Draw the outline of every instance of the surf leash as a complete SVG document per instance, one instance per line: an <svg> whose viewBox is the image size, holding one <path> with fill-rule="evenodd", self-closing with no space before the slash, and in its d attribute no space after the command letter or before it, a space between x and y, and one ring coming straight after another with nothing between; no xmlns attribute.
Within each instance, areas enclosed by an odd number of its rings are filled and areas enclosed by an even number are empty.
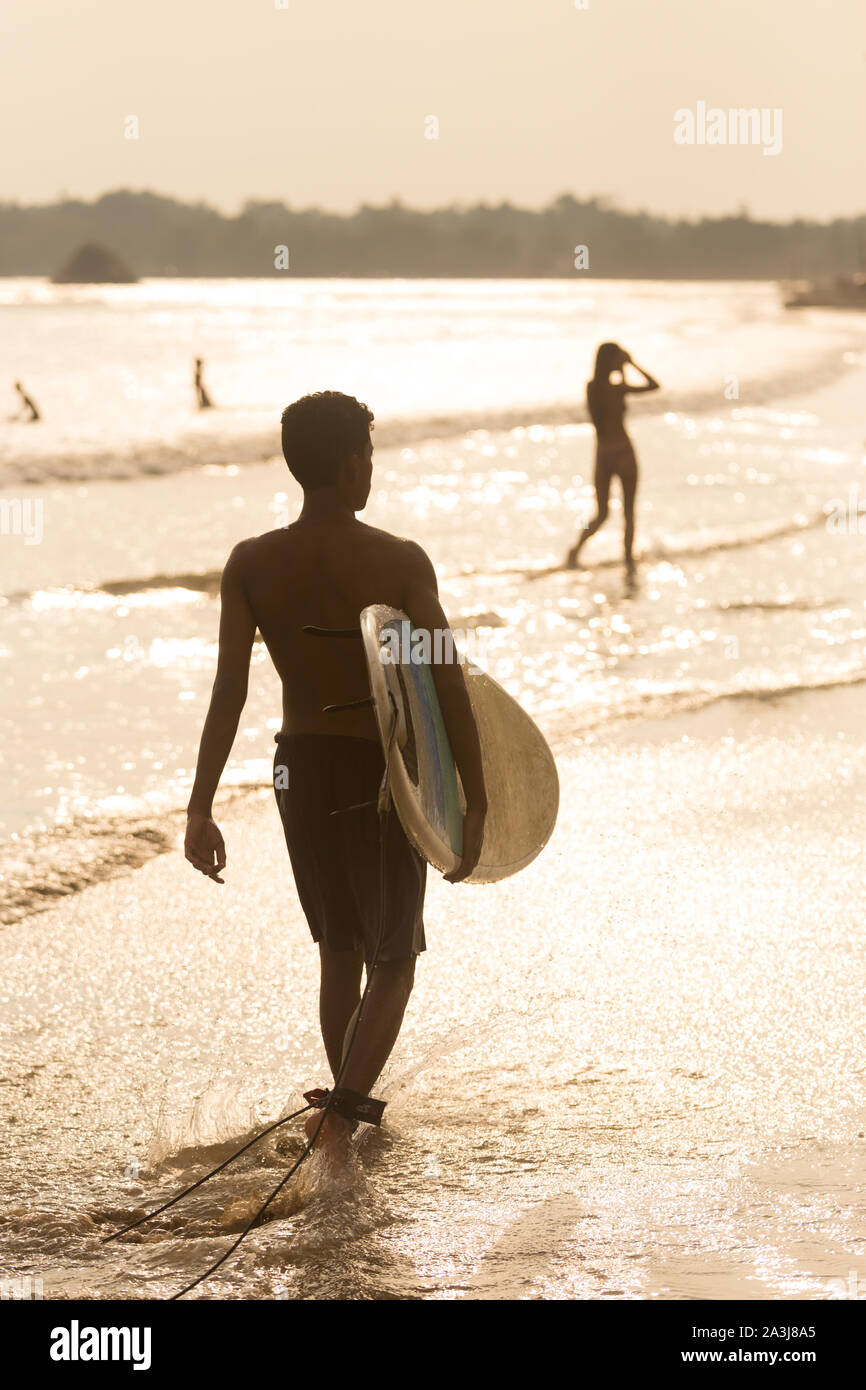
<svg viewBox="0 0 866 1390"><path fill-rule="evenodd" d="M170 1208L187 1195L220 1173L245 1152L269 1134L286 1123L304 1114L314 1106L310 1101L306 1106L274 1122L232 1154L223 1162L160 1206L147 1213L135 1221L104 1237L101 1243L106 1245L133 1230Z"/></svg>
<svg viewBox="0 0 866 1390"><path fill-rule="evenodd" d="M386 915L386 845L388 816L391 804L390 791L391 754L398 723L396 705L389 691L393 714L385 756L385 766L376 803L379 819L380 840L379 867L379 920L376 944L356 1013L352 1031L331 1090L317 1089L304 1093L307 1105L269 1125L216 1167L165 1203L102 1240L107 1244L165 1211L218 1174L254 1145L278 1128L312 1109L321 1109L319 1121L299 1156L226 1251L202 1274L171 1296L168 1301L177 1301L208 1278L231 1257L310 1154L329 1113L338 1114L350 1121L354 1129L359 1121L380 1125L385 1103L340 1086L340 1082L351 1055L384 939ZM303 629L313 635L331 635L328 629ZM355 629L335 630L334 635L343 636L355 635ZM372 804L368 802L331 812L337 814ZM329 712L343 707L331 705ZM351 703L365 704L366 700Z"/></svg>
<svg viewBox="0 0 866 1390"><path fill-rule="evenodd" d="M380 835L379 869L380 873L380 906L377 942L360 999L350 1039L345 1049L332 1091L321 1093L321 1115L314 1131L298 1158L264 1201L238 1237L220 1257L201 1275L170 1297L169 1301L177 1301L209 1277L234 1254L245 1238L310 1154L329 1113L336 1108L341 1096L340 1082L351 1054L384 938L386 875L386 835L390 793L389 788L391 747L397 722L395 709L387 751L385 768L378 800ZM317 1095L315 1091L306 1096Z"/></svg>

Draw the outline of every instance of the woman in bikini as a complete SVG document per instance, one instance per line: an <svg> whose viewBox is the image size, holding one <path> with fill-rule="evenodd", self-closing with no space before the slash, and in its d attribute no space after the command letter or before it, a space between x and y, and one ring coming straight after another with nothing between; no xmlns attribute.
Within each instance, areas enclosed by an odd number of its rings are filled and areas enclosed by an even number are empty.
<svg viewBox="0 0 866 1390"><path fill-rule="evenodd" d="M570 549L565 562L566 568L577 568L582 545L602 526L607 517L611 482L614 476L619 476L623 494L625 563L629 574L633 573L634 508L637 483L637 463L633 447L625 428L624 417L627 395L650 392L660 389L658 382L633 362L629 354L616 343L606 342L598 347L593 378L587 384L586 394L588 409L597 437L594 483L597 501L596 514L583 530L575 546ZM631 365L644 379L643 384L633 385L625 381L625 365ZM619 382L610 381L614 372L619 373Z"/></svg>

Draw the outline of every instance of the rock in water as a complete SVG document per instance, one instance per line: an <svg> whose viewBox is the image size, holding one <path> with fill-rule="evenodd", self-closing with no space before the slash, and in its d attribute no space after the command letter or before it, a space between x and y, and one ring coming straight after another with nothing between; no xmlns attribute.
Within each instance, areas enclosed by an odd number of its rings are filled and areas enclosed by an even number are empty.
<svg viewBox="0 0 866 1390"><path fill-rule="evenodd" d="M53 278L53 283L59 284L92 283L135 283L138 279L134 272L113 252L97 244L87 243L80 246Z"/></svg>

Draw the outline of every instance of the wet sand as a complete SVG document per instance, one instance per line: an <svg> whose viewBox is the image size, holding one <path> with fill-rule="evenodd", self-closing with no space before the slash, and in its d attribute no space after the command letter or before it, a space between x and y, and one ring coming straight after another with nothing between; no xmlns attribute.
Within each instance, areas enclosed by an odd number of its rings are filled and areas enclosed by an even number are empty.
<svg viewBox="0 0 866 1390"><path fill-rule="evenodd" d="M487 888L448 886L433 875L428 898L427 942L405 1029L380 1091L390 1098L385 1129L362 1144L353 1183L308 1167L287 1202L194 1297L321 1299L816 1298L862 1296L866 1288L862 1012L864 958L862 852L866 827L866 759L860 687L769 700L731 699L695 713L636 723L557 749L563 790L560 826L542 858L515 879ZM2 1180L2 1275L42 1277L45 1297L165 1297L216 1259L249 1203L277 1183L301 1132L223 1175L141 1240L99 1245L123 1213L165 1199L327 1075L315 1024L317 959L297 904L270 789L226 806L227 885L209 885L172 853L1 931L5 1084L0 1087L0 1121L10 1137Z"/></svg>

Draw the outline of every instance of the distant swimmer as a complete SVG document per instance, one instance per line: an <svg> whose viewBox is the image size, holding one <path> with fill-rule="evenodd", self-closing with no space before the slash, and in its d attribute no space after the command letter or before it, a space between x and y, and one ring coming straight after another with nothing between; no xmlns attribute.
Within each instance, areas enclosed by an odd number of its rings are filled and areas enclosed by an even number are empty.
<svg viewBox="0 0 866 1390"><path fill-rule="evenodd" d="M26 416L26 422L38 422L41 418L40 413L35 403L26 393L20 381L14 382L14 388L20 399L19 408L15 415L10 417L11 420L19 420L24 412L28 412Z"/></svg>
<svg viewBox="0 0 866 1390"><path fill-rule="evenodd" d="M603 524L607 517L611 481L617 475L622 486L624 518L624 556L628 574L634 574L633 547L638 470L634 448L624 426L626 395L646 393L660 389L659 382L634 363L628 353L615 342L605 342L598 347L593 378L587 384L586 393L587 405L597 438L594 481L597 503L596 515L584 528L575 546L568 551L565 568L577 568L583 545ZM633 385L625 380L625 369L628 364L644 378L643 384ZM618 383L610 380L614 372L621 374Z"/></svg>
<svg viewBox="0 0 866 1390"><path fill-rule="evenodd" d="M199 409L207 409L213 407L213 402L203 382L203 369L204 363L201 357L194 358L194 386L196 397L197 405Z"/></svg>

